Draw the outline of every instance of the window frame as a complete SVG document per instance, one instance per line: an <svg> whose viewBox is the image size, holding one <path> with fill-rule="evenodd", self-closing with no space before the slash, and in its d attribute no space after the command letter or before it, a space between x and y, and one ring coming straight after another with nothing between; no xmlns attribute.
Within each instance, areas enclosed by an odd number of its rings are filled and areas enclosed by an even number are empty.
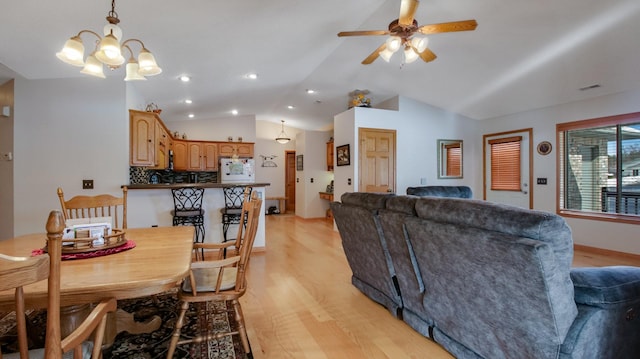
<svg viewBox="0 0 640 359"><path fill-rule="evenodd" d="M562 157L568 153L564 137L564 133L568 131L601 127L634 124L640 123L640 112L632 113L561 123L556 124L556 142L558 150L556 152L556 175L557 180L556 187L556 213L564 217L577 218L589 220L607 221L612 222L634 224L640 224L640 215L625 214L621 213L597 212L591 212L561 208L560 204L561 200L562 190L565 186L564 179L561 174L566 171L561 166L566 163L567 159Z"/></svg>

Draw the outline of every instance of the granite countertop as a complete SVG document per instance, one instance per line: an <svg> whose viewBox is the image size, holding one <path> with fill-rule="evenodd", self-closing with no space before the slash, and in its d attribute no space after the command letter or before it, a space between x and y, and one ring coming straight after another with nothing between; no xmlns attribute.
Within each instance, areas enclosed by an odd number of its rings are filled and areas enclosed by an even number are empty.
<svg viewBox="0 0 640 359"><path fill-rule="evenodd" d="M132 184L126 185L129 190L140 189L167 189L189 187L214 188L221 188L237 186L265 187L270 185L270 183L175 183L171 184L167 183L168 184Z"/></svg>

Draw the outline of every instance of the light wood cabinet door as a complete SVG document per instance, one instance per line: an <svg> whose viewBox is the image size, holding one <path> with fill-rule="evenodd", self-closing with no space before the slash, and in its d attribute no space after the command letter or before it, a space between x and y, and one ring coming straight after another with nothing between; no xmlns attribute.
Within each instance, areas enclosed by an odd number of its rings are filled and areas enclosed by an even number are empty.
<svg viewBox="0 0 640 359"><path fill-rule="evenodd" d="M155 128L155 168L160 169L167 169L169 165L169 154L170 137L168 133L160 122L161 121L157 120Z"/></svg>
<svg viewBox="0 0 640 359"><path fill-rule="evenodd" d="M219 143L219 151L218 153L219 157L232 157L235 153L240 157L249 158L253 158L254 152L254 143L243 143L223 142Z"/></svg>
<svg viewBox="0 0 640 359"><path fill-rule="evenodd" d="M331 141L326 143L326 155L327 171L333 171L334 169L334 164L333 166L334 160L334 143L335 142Z"/></svg>
<svg viewBox="0 0 640 359"><path fill-rule="evenodd" d="M197 142L187 142L188 151L188 155L187 170L192 171L200 171L203 167L203 154L201 144Z"/></svg>
<svg viewBox="0 0 640 359"><path fill-rule="evenodd" d="M217 143L201 143L203 155L204 153L203 170L206 171L218 171L218 147Z"/></svg>
<svg viewBox="0 0 640 359"><path fill-rule="evenodd" d="M173 143L174 167L174 171L186 171L188 166L188 150L186 141L178 140L174 140Z"/></svg>
<svg viewBox="0 0 640 359"><path fill-rule="evenodd" d="M130 111L130 166L155 166L155 155L154 157L156 119L153 113L149 113L136 111Z"/></svg>

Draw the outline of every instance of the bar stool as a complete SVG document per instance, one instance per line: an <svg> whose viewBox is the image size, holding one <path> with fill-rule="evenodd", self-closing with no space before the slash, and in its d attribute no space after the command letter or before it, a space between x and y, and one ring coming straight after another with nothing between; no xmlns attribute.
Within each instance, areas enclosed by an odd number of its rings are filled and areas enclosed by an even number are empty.
<svg viewBox="0 0 640 359"><path fill-rule="evenodd" d="M224 187L223 190L225 202L225 207L221 209L223 230L223 241L228 242L227 233L228 229L231 224L239 224L242 222L246 226L246 217L241 222L242 211L242 206L245 196L251 197L252 187L236 186L232 186L228 187Z"/></svg>
<svg viewBox="0 0 640 359"><path fill-rule="evenodd" d="M174 209L172 212L174 226L181 225L193 225L195 228L195 232L194 243L203 243L205 235L204 220L204 210L202 207L204 188L191 187L173 188L172 192L174 203Z"/></svg>

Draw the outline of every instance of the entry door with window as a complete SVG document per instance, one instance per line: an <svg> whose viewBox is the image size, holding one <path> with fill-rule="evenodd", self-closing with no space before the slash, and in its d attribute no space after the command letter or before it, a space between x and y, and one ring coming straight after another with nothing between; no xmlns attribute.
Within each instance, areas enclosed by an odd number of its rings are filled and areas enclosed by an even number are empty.
<svg viewBox="0 0 640 359"><path fill-rule="evenodd" d="M531 167L531 128L512 132L485 135L483 144L484 152L484 198L489 201L513 205L525 208L532 208Z"/></svg>

